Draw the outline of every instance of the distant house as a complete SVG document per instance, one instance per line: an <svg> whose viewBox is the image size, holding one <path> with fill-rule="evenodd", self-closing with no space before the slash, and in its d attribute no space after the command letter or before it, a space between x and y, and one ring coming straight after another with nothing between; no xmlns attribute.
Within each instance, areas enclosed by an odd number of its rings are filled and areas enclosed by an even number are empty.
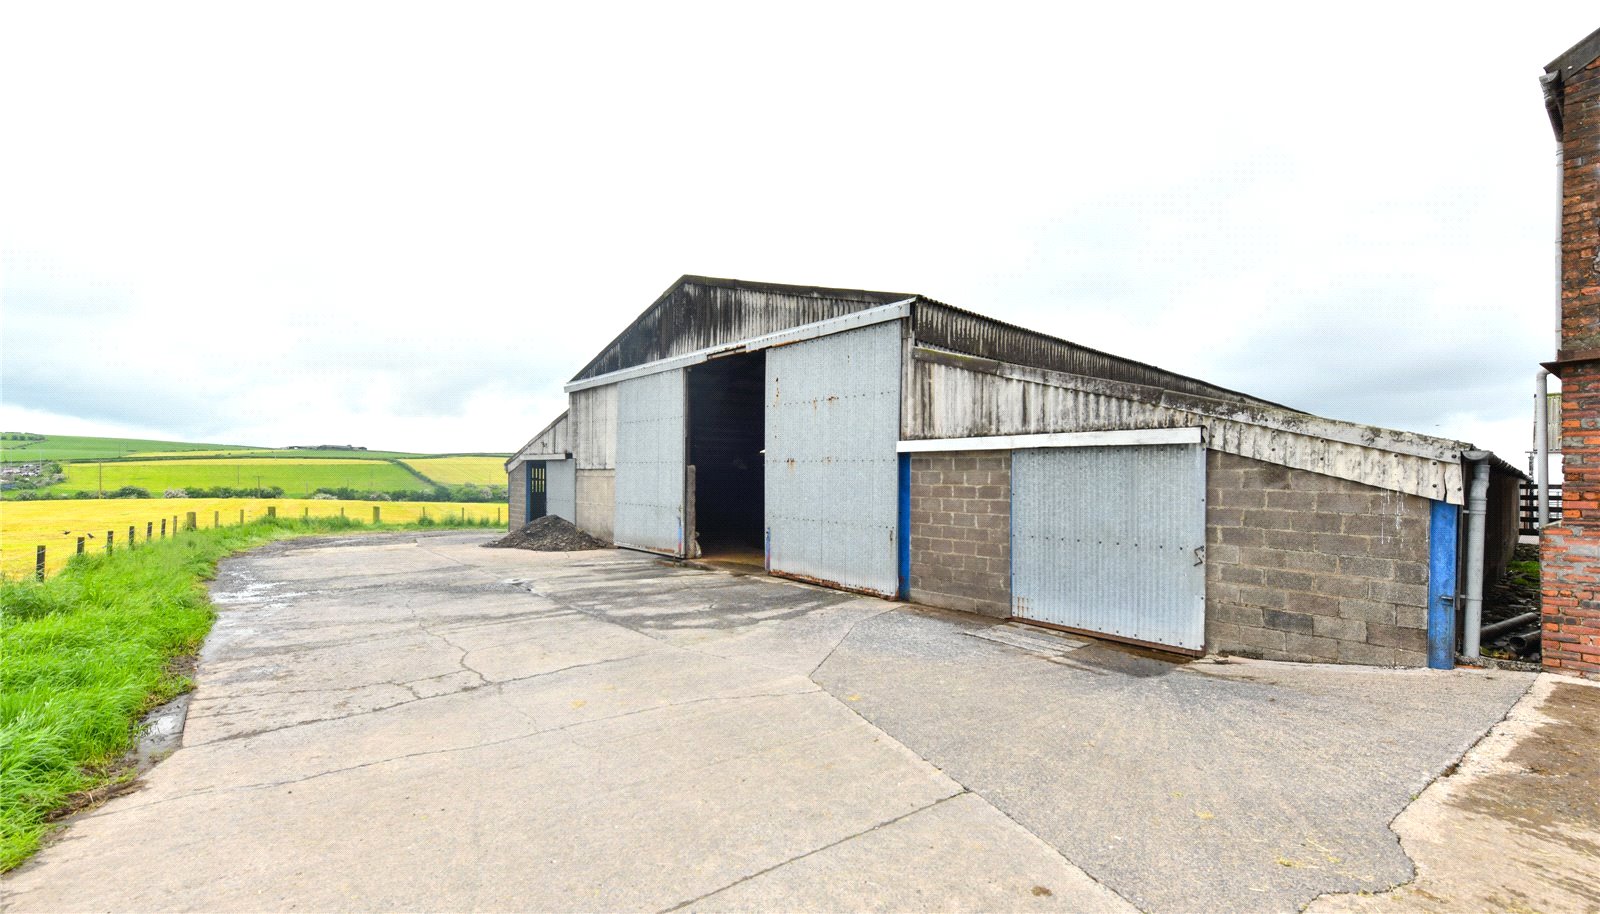
<svg viewBox="0 0 1600 914"><path fill-rule="evenodd" d="M1600 679L1600 544L1600 382L1600 33L1598 29L1549 64L1542 79L1546 106L1557 140L1561 169L1560 349L1547 367L1562 380L1560 449L1563 453L1562 517L1558 525L1543 530L1543 662L1548 669Z"/></svg>
<svg viewBox="0 0 1600 914"><path fill-rule="evenodd" d="M1482 557L1486 576L1503 568L1515 544L1518 470L1463 442L1324 419L1249 395L994 320L920 295L809 287L683 276L568 382L569 408L507 461L512 523L554 513L617 545L672 556L741 558L776 575L877 595L1043 624L1180 652L1225 651L1270 658L1409 666L1453 664L1458 647L1456 597L1481 595L1457 554ZM1480 525L1459 522L1475 481Z"/></svg>

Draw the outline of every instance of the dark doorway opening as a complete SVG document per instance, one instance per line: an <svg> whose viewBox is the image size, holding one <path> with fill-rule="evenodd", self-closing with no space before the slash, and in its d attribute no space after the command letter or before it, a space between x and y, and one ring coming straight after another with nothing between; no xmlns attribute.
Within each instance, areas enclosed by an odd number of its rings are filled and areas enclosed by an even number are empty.
<svg viewBox="0 0 1600 914"><path fill-rule="evenodd" d="M526 505L527 509L526 523L547 515L546 463L540 461L526 463L528 472Z"/></svg>
<svg viewBox="0 0 1600 914"><path fill-rule="evenodd" d="M764 562L764 401L765 379L764 351L713 359L688 369L688 455L695 536L700 555L760 565Z"/></svg>

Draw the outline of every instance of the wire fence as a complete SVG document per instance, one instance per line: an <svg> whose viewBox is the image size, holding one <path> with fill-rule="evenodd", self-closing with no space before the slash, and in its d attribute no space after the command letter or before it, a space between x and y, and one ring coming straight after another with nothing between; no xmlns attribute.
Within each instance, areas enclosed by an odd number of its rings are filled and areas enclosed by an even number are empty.
<svg viewBox="0 0 1600 914"><path fill-rule="evenodd" d="M45 523L29 523L16 517L18 505L47 506L52 502L7 503L3 526L32 528L3 531L3 539L22 547L19 537L35 532L31 567L24 565L26 553L15 547L5 548L4 577L29 575L38 580L64 567L75 556L131 549L178 536L182 532L239 525L282 517L287 519L342 518L359 525L434 523L445 525L501 524L505 506L488 503L380 503L303 500L266 504L252 500L246 507L208 505L209 510L184 510L151 519L149 510L139 511L149 501L131 500L118 506L122 510L103 512L123 515L113 520L102 518L99 523L56 515L42 518ZM138 511L144 519L129 523L131 511ZM169 510L174 500L161 500ZM40 527L50 530L41 535Z"/></svg>

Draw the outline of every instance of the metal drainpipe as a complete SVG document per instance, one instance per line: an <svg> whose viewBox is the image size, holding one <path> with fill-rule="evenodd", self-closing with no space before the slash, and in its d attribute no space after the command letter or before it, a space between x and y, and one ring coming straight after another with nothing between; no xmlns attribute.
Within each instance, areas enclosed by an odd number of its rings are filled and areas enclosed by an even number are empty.
<svg viewBox="0 0 1600 914"><path fill-rule="evenodd" d="M1535 468L1538 530L1541 536L1549 521L1549 496L1548 463L1549 447L1548 384L1549 372L1543 368L1536 375L1535 444L1536 455Z"/></svg>
<svg viewBox="0 0 1600 914"><path fill-rule="evenodd" d="M1562 319L1563 315L1563 244L1564 198L1565 190L1564 179L1565 167L1563 143L1559 138L1556 143L1556 174L1557 182L1554 252L1554 349L1559 354L1563 341Z"/></svg>
<svg viewBox="0 0 1600 914"><path fill-rule="evenodd" d="M1467 521L1466 538L1466 562L1464 594L1463 655L1470 659L1480 656L1480 635L1481 631L1487 501L1490 478L1489 451L1465 451L1462 458L1474 464L1466 508Z"/></svg>

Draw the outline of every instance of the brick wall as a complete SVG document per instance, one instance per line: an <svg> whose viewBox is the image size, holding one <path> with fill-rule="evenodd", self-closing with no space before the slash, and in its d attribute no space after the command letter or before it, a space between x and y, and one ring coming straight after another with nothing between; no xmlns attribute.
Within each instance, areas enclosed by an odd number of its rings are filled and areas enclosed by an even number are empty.
<svg viewBox="0 0 1600 914"><path fill-rule="evenodd" d="M1542 655L1545 668L1600 679L1600 361L1565 367L1562 373L1562 444L1564 455L1562 521L1545 529L1542 539Z"/></svg>
<svg viewBox="0 0 1600 914"><path fill-rule="evenodd" d="M1600 679L1600 530L1600 361L1580 354L1600 348L1600 180L1600 60L1566 78L1562 104L1565 166L1562 229L1562 358L1556 369L1562 384L1563 516L1559 525L1547 527L1542 538L1543 592L1543 663L1549 670Z"/></svg>
<svg viewBox="0 0 1600 914"><path fill-rule="evenodd" d="M911 598L914 602L1001 617L1010 616L1010 451L979 451L911 455Z"/></svg>
<svg viewBox="0 0 1600 914"><path fill-rule="evenodd" d="M1406 666L1425 666L1430 509L1428 500L1210 450L1207 457L1207 649L1272 659Z"/></svg>

